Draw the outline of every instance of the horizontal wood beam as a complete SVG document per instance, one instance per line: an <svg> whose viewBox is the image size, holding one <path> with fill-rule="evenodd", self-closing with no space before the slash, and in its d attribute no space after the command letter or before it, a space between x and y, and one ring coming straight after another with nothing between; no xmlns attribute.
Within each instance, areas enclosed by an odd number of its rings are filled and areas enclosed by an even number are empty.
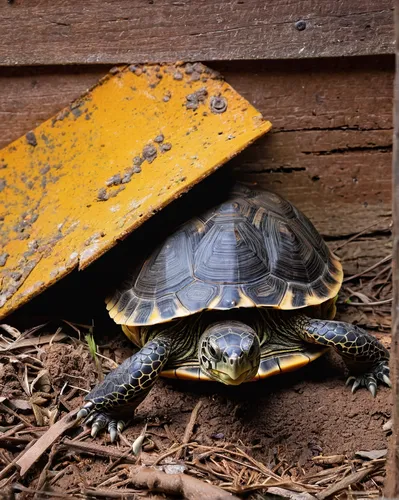
<svg viewBox="0 0 399 500"><path fill-rule="evenodd" d="M383 236L378 247L364 244L363 258L347 264L350 272L357 272L356 266L367 267L391 252L391 243L386 232L392 218L391 193L392 102L394 66L394 58L390 56L370 58L366 67L362 58L294 61L288 65L283 61L266 61L212 63L212 68L220 70L230 84L261 111L273 124L273 131L242 153L234 162L239 179L258 183L281 194L300 207L312 220L325 237L334 239L351 236L371 225L370 234L373 238ZM0 72L0 147L4 146L54 114L77 97L106 73L107 67L3 68Z"/></svg>
<svg viewBox="0 0 399 500"><path fill-rule="evenodd" d="M393 0L343 0L337 1L303 0L299 2L292 0L177 0L69 0L5 0L0 3L0 66L64 64L112 64L124 62L195 61L259 59L285 59L385 54L394 52L393 16Z"/></svg>

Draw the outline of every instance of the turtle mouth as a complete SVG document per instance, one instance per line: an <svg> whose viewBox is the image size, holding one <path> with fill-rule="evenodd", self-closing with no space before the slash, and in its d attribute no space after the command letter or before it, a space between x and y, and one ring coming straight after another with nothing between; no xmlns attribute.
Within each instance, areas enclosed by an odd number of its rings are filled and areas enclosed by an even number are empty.
<svg viewBox="0 0 399 500"><path fill-rule="evenodd" d="M239 385L249 379L251 370L249 369L240 374L237 378L232 378L230 374L222 371L216 370L211 370L212 379L213 378L217 380L217 381L221 382L226 385Z"/></svg>

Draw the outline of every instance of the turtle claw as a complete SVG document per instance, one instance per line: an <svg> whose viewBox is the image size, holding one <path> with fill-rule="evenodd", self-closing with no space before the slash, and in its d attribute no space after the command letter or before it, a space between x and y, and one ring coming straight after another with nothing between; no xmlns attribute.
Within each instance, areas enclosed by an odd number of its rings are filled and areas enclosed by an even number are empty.
<svg viewBox="0 0 399 500"><path fill-rule="evenodd" d="M346 381L345 385L347 386L351 384L351 382L355 381L356 379L357 378L353 376L349 376Z"/></svg>
<svg viewBox="0 0 399 500"><path fill-rule="evenodd" d="M122 420L116 420L104 413L93 411L95 407L94 403L90 402L81 408L77 414L76 419L78 421L84 420L83 425L91 427L91 431L90 433L93 438L97 437L100 431L107 427L111 443L115 442L117 435L121 433L128 423Z"/></svg>
<svg viewBox="0 0 399 500"><path fill-rule="evenodd" d="M353 393L351 394L354 394L361 384L362 383L361 380L355 378L354 382L352 386L351 392Z"/></svg>
<svg viewBox="0 0 399 500"><path fill-rule="evenodd" d="M378 381L383 383L389 387L393 387L391 381L389 377L389 368L386 361L382 361L373 367L371 371L358 376L349 376L346 382L346 386L352 384L351 392L355 393L358 388L362 387L366 387L374 398L376 397Z"/></svg>
<svg viewBox="0 0 399 500"><path fill-rule="evenodd" d="M389 387L392 388L392 383L390 379L387 375L383 374L382 377L383 382Z"/></svg>
<svg viewBox="0 0 399 500"><path fill-rule="evenodd" d="M111 420L108 425L108 431L110 435L110 438L112 444L115 441L118 434L117 427L117 423L115 420Z"/></svg>
<svg viewBox="0 0 399 500"><path fill-rule="evenodd" d="M76 420L79 421L89 416L92 411L94 407L94 403L90 402L86 404L79 410L79 411L76 416Z"/></svg>
<svg viewBox="0 0 399 500"><path fill-rule="evenodd" d="M373 398L377 397L376 396L377 388L377 384L375 383L370 383L367 387Z"/></svg>

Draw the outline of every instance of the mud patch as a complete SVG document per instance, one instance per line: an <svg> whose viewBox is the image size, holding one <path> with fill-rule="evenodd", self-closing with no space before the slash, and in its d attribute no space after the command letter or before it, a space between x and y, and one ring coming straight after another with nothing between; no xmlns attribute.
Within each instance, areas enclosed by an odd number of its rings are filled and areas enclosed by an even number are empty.
<svg viewBox="0 0 399 500"><path fill-rule="evenodd" d="M72 345L58 344L53 344L46 349L46 353L43 362L45 367L48 371L54 387L60 389L68 382L74 385L78 385L84 389L90 389L90 384L94 382L94 377L92 360L88 351L83 349L83 346L76 347Z"/></svg>

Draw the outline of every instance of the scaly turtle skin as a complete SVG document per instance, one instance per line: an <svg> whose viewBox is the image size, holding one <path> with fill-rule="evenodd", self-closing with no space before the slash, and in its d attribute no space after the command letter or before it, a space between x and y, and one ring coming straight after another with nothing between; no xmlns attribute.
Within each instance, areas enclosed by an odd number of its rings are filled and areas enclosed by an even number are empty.
<svg viewBox="0 0 399 500"><path fill-rule="evenodd" d="M299 210L277 195L266 191L256 191L237 185L226 202L184 224L140 264L107 302L110 315L123 329L127 336L141 349L109 374L86 398L87 402L78 414L78 418L88 417L87 422L92 421L92 436L107 425L112 441L160 375L175 378L218 381L230 385L237 385L301 367L323 354L330 346L341 355L354 376L349 377L353 390L365 385L375 397L378 381L390 385L387 350L371 335L356 326L332 320L335 314L335 299L343 280L342 267L311 223Z"/></svg>

